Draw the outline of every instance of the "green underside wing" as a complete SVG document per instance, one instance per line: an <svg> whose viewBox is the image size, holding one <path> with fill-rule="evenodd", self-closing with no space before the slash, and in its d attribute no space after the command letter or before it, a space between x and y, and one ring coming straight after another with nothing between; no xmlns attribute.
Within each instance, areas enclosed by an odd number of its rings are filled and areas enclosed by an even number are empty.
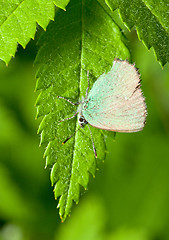
<svg viewBox="0 0 169 240"><path fill-rule="evenodd" d="M134 132L142 130L145 124L146 116L146 106L144 97L140 88L140 80L138 72L134 66L130 64L126 61L115 60L111 69L107 74L102 74L97 80L94 84L87 98L83 104L82 109L82 114L87 122L94 127L106 130L118 132Z"/></svg>

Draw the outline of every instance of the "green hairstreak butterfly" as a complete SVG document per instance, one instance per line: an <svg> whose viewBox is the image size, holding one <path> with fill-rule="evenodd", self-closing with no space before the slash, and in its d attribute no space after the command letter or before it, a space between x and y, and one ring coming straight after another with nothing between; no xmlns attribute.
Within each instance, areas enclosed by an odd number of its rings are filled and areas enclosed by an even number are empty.
<svg viewBox="0 0 169 240"><path fill-rule="evenodd" d="M78 103L73 103L68 99L58 96L58 98L64 99L70 103L74 105L79 105L76 113L72 117L62 120L63 121L68 120L74 117L78 114L78 120L80 127L76 132L65 140L63 144L67 142L79 129L83 127L87 124L100 129L117 132L134 132L141 131L145 125L146 117L146 108L145 99L140 88L140 76L137 70L134 65L128 63L128 61L114 60L113 65L111 69L108 73L104 73L96 80L91 89L89 93L89 78L88 81L88 87L86 91L86 97L82 99L82 101ZM93 149L96 157L97 157L96 150L94 146L93 138L91 133L93 145ZM90 134L91 132L90 128L89 126Z"/></svg>

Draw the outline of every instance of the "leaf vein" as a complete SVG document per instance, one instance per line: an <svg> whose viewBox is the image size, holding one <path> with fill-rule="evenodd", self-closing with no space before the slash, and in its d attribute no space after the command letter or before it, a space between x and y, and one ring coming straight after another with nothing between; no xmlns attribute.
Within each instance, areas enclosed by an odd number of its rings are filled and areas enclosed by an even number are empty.
<svg viewBox="0 0 169 240"><path fill-rule="evenodd" d="M1 25L2 27L8 19L13 13L14 15L14 13L21 5L25 0L22 0L16 7L13 11L12 10L10 14L9 14Z"/></svg>

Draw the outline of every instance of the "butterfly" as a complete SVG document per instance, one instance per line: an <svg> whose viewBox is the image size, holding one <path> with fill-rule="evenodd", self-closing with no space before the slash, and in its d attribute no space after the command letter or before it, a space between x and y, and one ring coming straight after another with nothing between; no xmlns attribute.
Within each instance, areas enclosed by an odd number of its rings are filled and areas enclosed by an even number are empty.
<svg viewBox="0 0 169 240"><path fill-rule="evenodd" d="M104 73L95 81L89 93L89 72L87 72L88 82L88 86L86 92L86 96L78 103L74 103L64 97L58 96L58 98L61 98L67 101L73 105L78 105L77 111L72 117L61 120L62 121L68 120L74 118L78 113L78 120L80 128L75 131L71 136L66 139L63 143L64 144L81 128L88 124L96 128L110 131L119 132L128 132L128 133L140 131L144 128L146 120L147 111L146 108L145 99L142 93L140 86L140 76L137 70L134 65L126 61L115 59L112 67L108 73ZM89 126L95 157L97 158L97 155L91 131Z"/></svg>

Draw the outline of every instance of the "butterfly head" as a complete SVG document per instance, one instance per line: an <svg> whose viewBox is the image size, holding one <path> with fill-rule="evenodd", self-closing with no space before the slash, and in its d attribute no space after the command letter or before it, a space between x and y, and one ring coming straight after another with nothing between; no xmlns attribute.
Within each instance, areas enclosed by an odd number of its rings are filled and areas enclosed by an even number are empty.
<svg viewBox="0 0 169 240"><path fill-rule="evenodd" d="M78 122L81 127L83 127L88 123L84 117L83 115L79 114Z"/></svg>

